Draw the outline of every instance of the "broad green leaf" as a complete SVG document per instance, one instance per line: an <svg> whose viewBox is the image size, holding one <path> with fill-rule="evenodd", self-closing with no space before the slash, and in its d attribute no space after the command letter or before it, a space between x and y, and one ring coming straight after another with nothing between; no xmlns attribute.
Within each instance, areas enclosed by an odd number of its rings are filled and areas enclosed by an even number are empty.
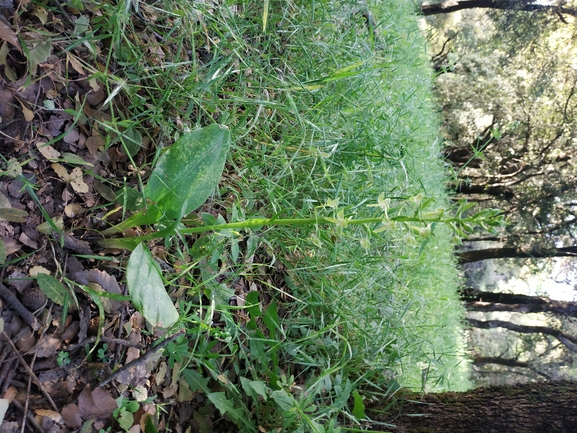
<svg viewBox="0 0 577 433"><path fill-rule="evenodd" d="M112 202L116 200L116 195L114 191L108 186L102 182L96 179L95 179L93 183L94 188L102 197L111 202Z"/></svg>
<svg viewBox="0 0 577 433"><path fill-rule="evenodd" d="M271 393L271 397L280 408L284 411L288 411L295 406L296 402L293 396L289 394L284 390L276 390Z"/></svg>
<svg viewBox="0 0 577 433"><path fill-rule="evenodd" d="M127 130L123 132L121 136L121 140L124 145L124 149L126 153L132 157L134 157L142 147L142 136L139 131L134 128Z"/></svg>
<svg viewBox="0 0 577 433"><path fill-rule="evenodd" d="M250 235L247 240L247 243L245 260L249 259L255 252L259 245L259 237L255 235Z"/></svg>
<svg viewBox="0 0 577 433"><path fill-rule="evenodd" d="M259 295L258 291L250 291L246 296L245 307L248 311L250 316L253 320L262 315L260 310Z"/></svg>
<svg viewBox="0 0 577 433"><path fill-rule="evenodd" d="M79 165L83 166L94 167L94 165L84 160L79 156L75 154L68 152L63 152L61 155L61 159L67 163L75 165Z"/></svg>
<svg viewBox="0 0 577 433"><path fill-rule="evenodd" d="M89 26L89 18L86 16L80 16L76 19L76 23L75 28L73 32L73 36L80 36L88 30ZM81 2L77 2L80 3L81 5Z"/></svg>
<svg viewBox="0 0 577 433"><path fill-rule="evenodd" d="M245 417L242 411L238 409L238 405L235 404L233 400L227 399L224 392L216 392L208 394L208 398L223 415L228 414L232 420L236 423L242 422L243 424L246 423Z"/></svg>
<svg viewBox="0 0 577 433"><path fill-rule="evenodd" d="M54 277L50 275L40 273L37 276L37 281L40 289L50 300L59 305L64 305L66 294L67 296L68 291L64 285L60 281Z"/></svg>
<svg viewBox="0 0 577 433"><path fill-rule="evenodd" d="M176 323L179 317L178 313L164 287L161 275L161 270L146 247L140 243L131 254L128 263L126 273L128 291L132 302L135 307L153 326L167 328Z"/></svg>
<svg viewBox="0 0 577 433"><path fill-rule="evenodd" d="M134 424L134 417L132 413L128 411L122 409L116 418L116 419L120 427L125 431L129 431Z"/></svg>
<svg viewBox="0 0 577 433"><path fill-rule="evenodd" d="M357 390L353 391L354 404L353 408L352 413L358 420L367 418L366 417L365 410L365 406L361 396L358 392Z"/></svg>
<svg viewBox="0 0 577 433"><path fill-rule="evenodd" d="M205 225L209 226L218 224L218 221L216 217L211 214L202 212L200 215Z"/></svg>
<svg viewBox="0 0 577 433"><path fill-rule="evenodd" d="M246 393L257 401L259 396L262 396L264 401L266 401L268 397L268 392L270 389L264 382L251 380L241 376L240 378L241 384Z"/></svg>
<svg viewBox="0 0 577 433"><path fill-rule="evenodd" d="M271 339L276 339L276 330L279 325L279 320L276 302L272 302L267 308L263 316L263 320L268 329L270 334L269 334Z"/></svg>
<svg viewBox="0 0 577 433"><path fill-rule="evenodd" d="M147 415L149 416L146 416L145 427L145 433L158 433L158 429L156 427L154 423L154 421L151 415Z"/></svg>
<svg viewBox="0 0 577 433"><path fill-rule="evenodd" d="M0 66L4 66L5 74L9 81L17 81L18 77L15 71L13 70L8 61L7 57L10 51L9 44L0 44Z"/></svg>
<svg viewBox="0 0 577 433"><path fill-rule="evenodd" d="M125 186L117 192L116 197L116 202L123 206L126 210L133 211L138 210L142 205L142 195L136 189Z"/></svg>
<svg viewBox="0 0 577 433"><path fill-rule="evenodd" d="M193 131L180 138L161 155L155 167L145 188L145 196L160 209L163 215L169 219L177 219L195 210L203 204L218 184L223 171L230 142L230 131L224 126L214 124ZM182 214L182 203L187 200L186 208Z"/></svg>
<svg viewBox="0 0 577 433"><path fill-rule="evenodd" d="M193 392L200 390L209 395L210 391L208 386L209 378L206 378L201 374L197 371L193 369L187 368L182 373L185 380L188 384L190 386L190 390Z"/></svg>
<svg viewBox="0 0 577 433"><path fill-rule="evenodd" d="M352 391L353 387L352 383L348 378L347 380L344 388L340 393L340 394L333 402L332 407L335 408L340 409L344 407L348 400Z"/></svg>
<svg viewBox="0 0 577 433"><path fill-rule="evenodd" d="M39 42L36 46L28 52L28 59L30 63L30 68L29 73L35 77L37 65L46 62L50 54L52 46L50 40Z"/></svg>
<svg viewBox="0 0 577 433"><path fill-rule="evenodd" d="M28 215L29 214L25 211L14 208L0 208L0 219L12 222L25 222Z"/></svg>

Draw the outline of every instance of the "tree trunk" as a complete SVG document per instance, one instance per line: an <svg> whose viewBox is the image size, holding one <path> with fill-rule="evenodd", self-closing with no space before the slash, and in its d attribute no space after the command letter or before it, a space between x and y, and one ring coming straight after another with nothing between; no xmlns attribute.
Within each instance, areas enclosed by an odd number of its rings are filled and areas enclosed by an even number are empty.
<svg viewBox="0 0 577 433"><path fill-rule="evenodd" d="M472 289L465 289L461 291L461 300L465 301L466 308L470 311L493 312L498 311L502 311L524 313L536 313L545 312L570 316L577 317L577 302L571 302L557 301L546 298L532 296L491 292L483 292Z"/></svg>
<svg viewBox="0 0 577 433"><path fill-rule="evenodd" d="M541 383L533 383L511 386L500 386L475 389L464 393L418 394L403 395L397 414L394 418L380 412L376 404L368 408L367 413L371 419L397 425L392 431L400 433L564 433L575 433L577 426L577 384L569 381L554 381ZM373 425L373 429L383 430L383 425Z"/></svg>
<svg viewBox="0 0 577 433"><path fill-rule="evenodd" d="M501 258L541 258L554 257L577 256L577 247L565 247L541 249L535 248L529 250L525 250L515 247L505 247L501 248L491 248L478 250L462 251L457 252L458 261L461 264L469 263L483 260Z"/></svg>
<svg viewBox="0 0 577 433"><path fill-rule="evenodd" d="M576 16L577 12L573 9L565 8L549 5L536 4L532 1L524 0L465 0L458 1L452 0L449 0L439 3L423 5L421 8L423 15L429 15L449 13L467 9L480 8L537 12L550 12L566 14Z"/></svg>

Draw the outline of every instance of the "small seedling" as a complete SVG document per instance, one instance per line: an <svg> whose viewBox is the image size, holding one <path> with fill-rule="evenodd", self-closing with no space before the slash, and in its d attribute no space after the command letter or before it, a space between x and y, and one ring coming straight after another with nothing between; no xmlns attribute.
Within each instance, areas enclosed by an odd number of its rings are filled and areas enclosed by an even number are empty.
<svg viewBox="0 0 577 433"><path fill-rule="evenodd" d="M108 346L107 344L103 344L102 348L98 349L97 354L98 359L102 362L107 363L109 362L109 359L107 354Z"/></svg>
<svg viewBox="0 0 577 433"><path fill-rule="evenodd" d="M59 367L61 367L70 364L71 361L69 357L69 353L64 351L60 351L57 356L56 363Z"/></svg>
<svg viewBox="0 0 577 433"><path fill-rule="evenodd" d="M134 423L134 418L133 414L140 408L140 404L136 401L132 401L122 396L121 396L116 399L116 401L118 408L114 410L113 415L116 420L121 428L125 431L129 431L132 427Z"/></svg>

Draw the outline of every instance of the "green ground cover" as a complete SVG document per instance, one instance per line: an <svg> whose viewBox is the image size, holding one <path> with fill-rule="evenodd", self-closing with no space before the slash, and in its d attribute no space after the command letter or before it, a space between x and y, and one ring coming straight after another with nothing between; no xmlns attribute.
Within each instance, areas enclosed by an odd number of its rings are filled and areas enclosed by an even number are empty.
<svg viewBox="0 0 577 433"><path fill-rule="evenodd" d="M303 218L338 207L360 218L370 215L380 193L391 200L391 207L433 199L432 209L449 207L438 136L438 118L430 95L431 77L424 46L410 2L373 2L369 8L355 1L273 2L212 5L204 2L165 4L159 10L141 5L141 12L171 17L172 27L158 25L158 33L193 52L152 67L140 61L146 50L131 29L119 26L117 56L126 56L125 73L137 91L131 123L146 117L170 138L176 133L170 122L175 119L190 129L217 122L231 128L232 146L222 182L211 202L228 222L254 217ZM452 231L439 224L430 237L420 237L401 225L376 236L362 227L338 230L316 225L305 227L270 227L259 230L230 231L200 238L189 252L202 277L192 276L189 266L178 275L189 280L194 288L181 312L188 310L190 328L206 322L193 302L196 294L208 294L215 303L209 308L210 316L219 315L226 325L224 330L194 330L195 345L187 352L184 376L195 390L204 391L215 406L245 430L280 423L288 431L323 431L338 415L353 420L362 413L361 406L349 407L351 397L382 398L393 395L399 384L419 390L465 389L468 385L460 321L463 311L456 294L458 278L452 253ZM242 327L235 318L235 309L224 303L233 292L217 282L217 275L256 281L262 266L281 271L283 280L259 284L261 310L247 309L251 322ZM226 343L219 353L229 364L206 356L214 347L204 347L207 335ZM202 377L217 382L227 376L225 391L218 393L198 384ZM256 266L250 261L258 252L269 260ZM247 305L258 298L246 294Z"/></svg>
<svg viewBox="0 0 577 433"><path fill-rule="evenodd" d="M219 186L199 210L171 226L156 226L165 239L138 248L128 263L128 285L138 283L140 270L134 263L144 263L151 274L162 268L162 280L179 312L171 315L185 334L165 346L165 356L174 381L196 395L195 420L203 431L227 431L233 421L241 431L337 431L337 421L352 430L363 428L364 404L378 399L384 407L400 386L424 391L461 390L469 387L461 321L463 310L457 297L458 274L453 256L454 232L442 219L457 212L447 196L445 170L441 159L438 117L431 96L431 74L413 6L410 1L269 1L175 2L167 0L150 3L77 3L72 34L51 40L67 57L76 70L90 70L90 87L105 89L106 99L100 109L89 112L78 103L66 112L100 138L107 151L115 150L130 162L122 173L119 164L115 176L99 176L101 196L112 202L93 210L118 225L117 208L126 216L157 192L149 181L167 158L164 148L193 130L217 123L230 133L230 148ZM254 217L269 219L263 227L243 227L185 236L187 226L240 222ZM273 221L312 217L324 218L332 224L275 225ZM117 416L129 427L132 406L122 399ZM355 225L348 219L379 218L379 223ZM400 221L406 216L420 221ZM94 301L99 293L88 292Z"/></svg>

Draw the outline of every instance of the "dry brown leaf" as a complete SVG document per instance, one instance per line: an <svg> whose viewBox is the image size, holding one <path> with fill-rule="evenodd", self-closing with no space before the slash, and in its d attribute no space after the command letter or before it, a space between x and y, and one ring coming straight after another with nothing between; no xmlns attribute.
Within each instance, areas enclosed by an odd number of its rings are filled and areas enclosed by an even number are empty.
<svg viewBox="0 0 577 433"><path fill-rule="evenodd" d="M84 71L80 62L79 59L69 52L67 52L67 60L75 71L77 71L79 74L84 75Z"/></svg>
<svg viewBox="0 0 577 433"><path fill-rule="evenodd" d="M100 86L98 83L97 79L93 78L89 80L89 83L92 89L96 92L99 90L100 90Z"/></svg>
<svg viewBox="0 0 577 433"><path fill-rule="evenodd" d="M32 331L29 327L24 333L22 336L15 344L21 351L26 353L33 349L36 343L36 339Z"/></svg>
<svg viewBox="0 0 577 433"><path fill-rule="evenodd" d="M101 388L97 388L92 391L87 386L81 393L78 398L78 408L80 416L84 419L107 417L111 415L113 411L117 408L116 400L106 391Z"/></svg>
<svg viewBox="0 0 577 433"><path fill-rule="evenodd" d="M62 420L62 416L59 413L52 410L40 409L36 409L35 412L38 416L45 417L46 417L52 420L52 421L59 422Z"/></svg>
<svg viewBox="0 0 577 433"><path fill-rule="evenodd" d="M0 208L11 208L11 204L9 199L2 193L0 191Z"/></svg>
<svg viewBox="0 0 577 433"><path fill-rule="evenodd" d="M0 39L1 39L13 45L21 52L22 52L21 46L17 36L14 31L10 27L10 26L5 23L0 19Z"/></svg>
<svg viewBox="0 0 577 433"><path fill-rule="evenodd" d="M63 137L63 141L70 144L74 144L79 141L80 134L78 128L70 128L72 129L68 129L67 134Z"/></svg>
<svg viewBox="0 0 577 433"><path fill-rule="evenodd" d="M31 352L36 353L39 358L47 358L56 355L60 349L62 344L61 340L53 337L45 335L38 342L34 348Z"/></svg>
<svg viewBox="0 0 577 433"><path fill-rule="evenodd" d="M38 18L42 24L46 23L48 19L48 14L47 10L43 7L36 5L38 6L35 6L32 12L32 14Z"/></svg>
<svg viewBox="0 0 577 433"><path fill-rule="evenodd" d="M71 429L75 429L81 427L83 422L82 418L79 412L78 406L75 404L69 404L62 409L62 415L64 422L67 427Z"/></svg>
<svg viewBox="0 0 577 433"><path fill-rule="evenodd" d="M180 402L187 402L192 400L195 395L190 389L190 387L187 381L182 378L180 380L179 378L178 396L177 401Z"/></svg>
<svg viewBox="0 0 577 433"><path fill-rule="evenodd" d="M29 247L34 249L38 249L38 243L30 238L26 233L22 232L20 235L18 240L23 244Z"/></svg>
<svg viewBox="0 0 577 433"><path fill-rule="evenodd" d="M78 193L88 193L89 189L88 185L84 182L82 178L83 174L81 168L77 167L73 169L71 173L69 174L65 167L58 163L53 163L51 166L58 176L65 182L70 183L73 189Z"/></svg>
<svg viewBox="0 0 577 433"><path fill-rule="evenodd" d="M92 270L76 272L75 279L78 283L87 285L92 282L99 284L106 292L116 294L122 294L120 287L115 277L111 275L104 271L93 269Z"/></svg>
<svg viewBox="0 0 577 433"><path fill-rule="evenodd" d="M70 178L68 172L65 167L58 163L54 163L50 166L52 166L52 168L60 178L66 182L68 182Z"/></svg>
<svg viewBox="0 0 577 433"><path fill-rule="evenodd" d="M45 93L45 95L48 99L53 100L59 98L60 94L57 89L53 88L52 89L48 89Z"/></svg>
<svg viewBox="0 0 577 433"><path fill-rule="evenodd" d="M117 407L116 401L111 395L111 394L103 389L98 387L92 391L91 395L93 400L98 406L102 414L106 415L110 415Z"/></svg>
<svg viewBox="0 0 577 433"><path fill-rule="evenodd" d="M75 280L77 283L89 286L95 290L101 289L109 293L116 294L123 294L115 277L103 271L93 269L91 270L85 270L74 273ZM102 298L105 308L109 313L120 310L125 304L124 302L118 301L112 299Z"/></svg>
<svg viewBox="0 0 577 433"><path fill-rule="evenodd" d="M79 321L73 321L65 330L62 334L61 336L62 340L63 341L68 344L78 335L79 331Z"/></svg>
<svg viewBox="0 0 577 433"><path fill-rule="evenodd" d="M19 242L12 238L5 236L7 237L2 237L2 240L5 246L6 250L6 254L9 255L14 253L18 251L22 248L22 244L19 243Z"/></svg>
<svg viewBox="0 0 577 433"><path fill-rule="evenodd" d="M43 274L50 275L50 271L44 267L42 266L40 266L36 265L38 266L34 266L29 270L29 274L31 277L35 277L39 274Z"/></svg>
<svg viewBox="0 0 577 433"><path fill-rule="evenodd" d="M86 142L86 146L88 149L91 155L95 156L99 150L103 150L105 145L105 140L103 137L99 136L92 136L87 138Z"/></svg>
<svg viewBox="0 0 577 433"><path fill-rule="evenodd" d="M0 90L0 122L6 123L10 121L14 118L15 114L15 110L13 105L14 99L12 92L9 90ZM0 65L2 65L2 61L0 59Z"/></svg>
<svg viewBox="0 0 577 433"><path fill-rule="evenodd" d="M13 386L9 386L4 395L3 394L3 398L7 400L11 403L13 399L17 396L18 392L17 388Z"/></svg>
<svg viewBox="0 0 577 433"><path fill-rule="evenodd" d="M71 180L70 184L75 191L79 193L88 193L89 189L88 185L84 181L82 177L83 175L81 168L75 167L71 173L72 180Z"/></svg>
<svg viewBox="0 0 577 433"><path fill-rule="evenodd" d="M221 382L226 385L228 385L230 382L227 377L221 374L217 376L217 379Z"/></svg>
<svg viewBox="0 0 577 433"><path fill-rule="evenodd" d="M19 101L20 103L22 112L26 121L31 122L33 121L34 117L34 112L28 108L26 106L23 102Z"/></svg>
<svg viewBox="0 0 577 433"><path fill-rule="evenodd" d="M141 385L138 385L131 390L134 399L139 402L142 402L148 399L148 390L145 386Z"/></svg>
<svg viewBox="0 0 577 433"><path fill-rule="evenodd" d="M61 154L61 153L49 145L46 145L45 142L38 142L37 141L36 146L42 155L48 160L54 160L59 158Z"/></svg>
<svg viewBox="0 0 577 433"><path fill-rule="evenodd" d="M82 206L79 204L75 203L71 203L71 204L66 205L64 209L64 213L70 218L74 218L82 210Z"/></svg>

